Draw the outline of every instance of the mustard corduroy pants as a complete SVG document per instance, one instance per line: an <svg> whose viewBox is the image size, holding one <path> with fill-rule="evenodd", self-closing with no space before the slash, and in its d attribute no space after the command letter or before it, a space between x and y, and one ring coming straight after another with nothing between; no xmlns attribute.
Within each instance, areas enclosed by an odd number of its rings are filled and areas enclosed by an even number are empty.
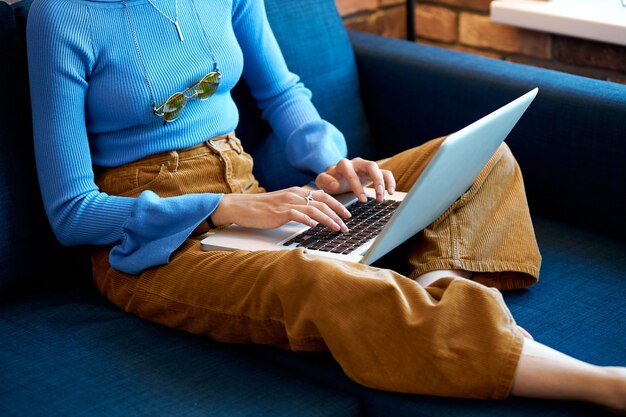
<svg viewBox="0 0 626 417"><path fill-rule="evenodd" d="M266 344L298 351L329 350L349 377L365 386L399 392L474 398L503 398L509 395L524 340L498 289L521 288L537 282L541 260L529 214L520 170L508 147L502 144L470 189L436 221L410 241L409 272L407 277L392 270L316 257L302 250L247 252L201 251L198 237L191 237L171 255L169 264L151 268L138 275L129 275L110 268L108 260L109 248L95 248L92 257L94 279L100 291L123 310L166 326L208 336L217 341ZM148 188L162 197L191 193L248 193L265 192L252 175L252 160L232 133L190 148L158 154L123 166L101 170L95 178L102 191L115 195L136 196ZM422 171L442 141L441 137L380 162L380 166L395 173L398 191L406 191ZM472 279L442 278L424 289L412 278L435 269L462 269L473 272Z"/></svg>

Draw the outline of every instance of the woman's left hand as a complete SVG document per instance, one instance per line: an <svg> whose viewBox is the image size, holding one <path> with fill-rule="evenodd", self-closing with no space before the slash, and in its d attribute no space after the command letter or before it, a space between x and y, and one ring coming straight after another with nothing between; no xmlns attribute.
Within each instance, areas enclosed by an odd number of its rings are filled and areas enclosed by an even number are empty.
<svg viewBox="0 0 626 417"><path fill-rule="evenodd" d="M370 185L376 191L376 200L383 201L385 189L390 194L394 194L396 183L392 171L381 169L376 162L357 157L351 160L344 158L340 160L337 164L326 169L326 171L318 175L315 182L317 187L330 194L339 194L345 192L352 191L360 201L365 202L367 198L365 192L364 187Z"/></svg>

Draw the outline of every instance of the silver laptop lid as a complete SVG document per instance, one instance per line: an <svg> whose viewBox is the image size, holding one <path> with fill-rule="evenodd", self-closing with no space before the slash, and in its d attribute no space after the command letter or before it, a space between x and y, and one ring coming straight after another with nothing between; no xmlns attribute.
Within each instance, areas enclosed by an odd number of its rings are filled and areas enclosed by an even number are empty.
<svg viewBox="0 0 626 417"><path fill-rule="evenodd" d="M435 221L469 188L487 163L524 113L537 94L539 88L535 88L517 99L447 137L429 164L411 188L400 207L383 230L361 261L360 263L371 264Z"/></svg>

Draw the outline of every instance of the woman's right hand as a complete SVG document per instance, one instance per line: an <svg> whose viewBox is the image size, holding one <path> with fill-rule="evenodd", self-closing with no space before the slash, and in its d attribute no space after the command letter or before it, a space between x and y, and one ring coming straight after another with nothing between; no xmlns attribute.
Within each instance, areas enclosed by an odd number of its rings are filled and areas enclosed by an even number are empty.
<svg viewBox="0 0 626 417"><path fill-rule="evenodd" d="M312 191L306 188L298 187L292 187L287 189L264 193L248 194L224 194L217 208L211 215L211 219L216 226L235 224L242 226L263 229L269 229L278 227L289 222L294 221L313 227L319 223L335 231L347 232L348 230L342 218L346 219L350 217L349 211L338 201L332 196L321 190ZM310 192L313 199L309 201L306 197Z"/></svg>

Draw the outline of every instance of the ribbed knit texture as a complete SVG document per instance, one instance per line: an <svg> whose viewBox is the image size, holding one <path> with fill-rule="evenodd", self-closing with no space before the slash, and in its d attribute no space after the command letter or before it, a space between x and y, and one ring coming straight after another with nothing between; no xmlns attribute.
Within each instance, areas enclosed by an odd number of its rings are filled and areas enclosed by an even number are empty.
<svg viewBox="0 0 626 417"><path fill-rule="evenodd" d="M220 193L163 198L148 194L133 198L110 196L99 191L94 182L92 164L105 167L118 166L155 153L188 147L236 129L239 114L230 94L231 89L243 75L267 120L285 146L290 162L300 169L320 172L346 154L346 146L342 133L321 118L310 101L311 93L287 67L268 24L262 1L240 0L207 1L195 0L201 20L197 18L191 0L178 0L178 18L185 40L180 42L174 25L145 0L128 0L128 8L141 53L136 50L131 27L121 0L37 0L31 6L27 30L29 68L37 165L46 211L58 239L65 244L119 244L130 238L139 246L161 242L150 257L127 260L133 267L129 272L164 263L195 227L215 209L221 197ZM213 69L212 50L223 75L219 90L209 100L190 99L177 121L162 126L162 120L151 113L150 83L157 107L172 94L183 90ZM172 18L176 16L174 0L154 0L161 11ZM142 228L152 228L147 232L143 230L140 237L131 235ZM140 55L146 67L147 81L141 66Z"/></svg>

